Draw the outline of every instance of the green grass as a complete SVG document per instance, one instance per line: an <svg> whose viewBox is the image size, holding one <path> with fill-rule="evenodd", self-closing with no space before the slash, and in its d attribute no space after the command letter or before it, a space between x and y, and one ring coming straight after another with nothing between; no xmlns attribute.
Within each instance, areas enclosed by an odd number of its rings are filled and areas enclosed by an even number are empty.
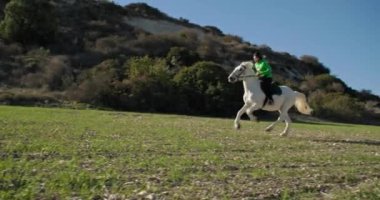
<svg viewBox="0 0 380 200"><path fill-rule="evenodd" d="M224 119L141 113L19 107L0 106L0 199L70 199L74 198L91 199L117 198L122 199L144 198L167 199L240 199L244 198L253 199L380 199L380 127L348 124L317 124L293 123L288 137L282 137L278 135L285 126L280 124L269 134L262 130L271 122L262 122L258 123L243 121L241 131L234 131L232 119Z"/></svg>

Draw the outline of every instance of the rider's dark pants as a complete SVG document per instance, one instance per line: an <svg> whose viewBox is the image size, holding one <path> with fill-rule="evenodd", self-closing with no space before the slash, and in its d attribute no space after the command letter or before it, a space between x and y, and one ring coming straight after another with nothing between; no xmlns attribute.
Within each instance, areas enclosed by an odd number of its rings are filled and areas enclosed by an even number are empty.
<svg viewBox="0 0 380 200"><path fill-rule="evenodd" d="M261 87L266 96L269 100L271 102L273 102L273 100L270 90L271 85L272 81L272 78L266 77L259 77L260 81Z"/></svg>

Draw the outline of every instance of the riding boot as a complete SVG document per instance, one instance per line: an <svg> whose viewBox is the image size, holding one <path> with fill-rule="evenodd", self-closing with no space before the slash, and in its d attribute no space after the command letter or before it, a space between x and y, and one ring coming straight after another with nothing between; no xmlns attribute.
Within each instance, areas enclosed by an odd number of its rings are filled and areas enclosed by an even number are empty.
<svg viewBox="0 0 380 200"><path fill-rule="evenodd" d="M261 80L260 85L261 83L261 88L263 91L266 97L265 98L263 105L264 107L268 102L268 105L272 105L273 104L273 100L272 95L270 89L271 91L271 84L272 80L271 78L261 77L260 80Z"/></svg>
<svg viewBox="0 0 380 200"><path fill-rule="evenodd" d="M273 105L274 101L272 97L272 95L268 95L270 96L267 96L268 100L268 105Z"/></svg>

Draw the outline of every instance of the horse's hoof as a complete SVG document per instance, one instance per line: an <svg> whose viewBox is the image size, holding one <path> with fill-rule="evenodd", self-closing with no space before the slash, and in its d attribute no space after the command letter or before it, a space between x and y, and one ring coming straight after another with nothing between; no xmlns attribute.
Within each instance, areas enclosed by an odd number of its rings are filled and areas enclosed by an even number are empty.
<svg viewBox="0 0 380 200"><path fill-rule="evenodd" d="M267 132L269 132L273 130L273 127L268 127L264 130Z"/></svg>
<svg viewBox="0 0 380 200"><path fill-rule="evenodd" d="M240 124L235 124L235 126L234 126L236 130L239 130L241 128Z"/></svg>
<svg viewBox="0 0 380 200"><path fill-rule="evenodd" d="M280 134L280 136L285 137L289 134L286 132L284 132Z"/></svg>

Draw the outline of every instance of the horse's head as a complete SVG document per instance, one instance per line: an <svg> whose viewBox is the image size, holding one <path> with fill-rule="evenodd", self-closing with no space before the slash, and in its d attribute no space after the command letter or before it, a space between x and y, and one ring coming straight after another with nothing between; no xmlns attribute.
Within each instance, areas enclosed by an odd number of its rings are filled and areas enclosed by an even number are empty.
<svg viewBox="0 0 380 200"><path fill-rule="evenodd" d="M232 83L236 82L240 80L242 80L246 77L251 77L255 76L255 72L253 70L253 63L248 61L249 62L243 62L234 69L228 77L228 81Z"/></svg>

